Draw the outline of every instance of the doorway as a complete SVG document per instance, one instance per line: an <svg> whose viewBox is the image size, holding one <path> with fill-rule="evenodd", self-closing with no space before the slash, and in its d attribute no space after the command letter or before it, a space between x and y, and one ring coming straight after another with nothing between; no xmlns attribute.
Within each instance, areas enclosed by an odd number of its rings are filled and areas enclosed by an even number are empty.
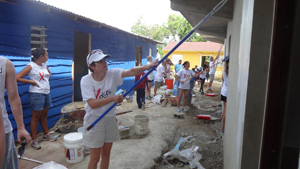
<svg viewBox="0 0 300 169"><path fill-rule="evenodd" d="M142 61L142 47L138 46L135 48L135 66L140 66Z"/></svg>
<svg viewBox="0 0 300 169"><path fill-rule="evenodd" d="M91 51L91 34L75 30L74 33L74 54L72 75L73 85L73 101L82 101L81 91L80 86L80 81L83 76L87 74L88 74L88 67L86 62L86 58L87 54Z"/></svg>
<svg viewBox="0 0 300 169"><path fill-rule="evenodd" d="M202 56L201 58L200 67L204 67L203 66L205 63L208 67L209 66L210 58L210 56Z"/></svg>

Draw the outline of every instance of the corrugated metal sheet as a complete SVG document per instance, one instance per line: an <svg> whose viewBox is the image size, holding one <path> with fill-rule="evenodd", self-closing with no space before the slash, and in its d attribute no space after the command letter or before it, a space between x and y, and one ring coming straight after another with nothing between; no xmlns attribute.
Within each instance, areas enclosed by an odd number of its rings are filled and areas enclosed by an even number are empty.
<svg viewBox="0 0 300 169"><path fill-rule="evenodd" d="M52 74L50 80L51 94L53 105L50 109L48 115L48 126L50 127L54 125L60 117L61 108L72 101L73 90L72 71L72 65L74 57L74 32L78 31L90 34L92 41L92 49L99 48L113 56L108 60L109 68L119 68L128 69L134 67L135 63L135 47L139 46L143 48L142 53L142 65L147 63L146 58L149 54L151 48L151 55L155 57L156 51L156 42L152 41L146 41L142 38L138 38L123 31L116 31L107 27L96 27L77 22L58 15L54 15L46 11L40 10L34 10L26 5L11 3L0 1L0 55L8 58L14 63L17 73L25 67L30 62L31 50L30 40L31 32L31 26L44 26L46 29L46 38L49 57L47 64ZM19 93L23 107L24 123L27 130L30 131L30 127L31 111L28 102L28 96L29 84L18 84ZM123 83L119 88L129 90L134 83L134 77L125 78ZM12 113L6 98L8 114L14 129L14 134L16 139L16 124ZM78 56L85 58L86 54ZM41 127L38 127L38 131L41 131ZM29 2L24 0L19 2Z"/></svg>

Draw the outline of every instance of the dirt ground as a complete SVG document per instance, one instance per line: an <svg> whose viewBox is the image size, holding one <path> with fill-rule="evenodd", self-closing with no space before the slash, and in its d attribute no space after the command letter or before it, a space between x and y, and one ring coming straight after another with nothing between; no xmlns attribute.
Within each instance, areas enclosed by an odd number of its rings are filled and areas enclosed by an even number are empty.
<svg viewBox="0 0 300 169"><path fill-rule="evenodd" d="M194 140L189 143L184 141L180 146L179 151L190 148L194 145L199 147L198 151L202 156L200 162L203 167L207 169L223 169L223 140L220 134L221 124L221 113L215 113L223 109L217 106L221 105L220 96L221 82L214 81L212 89L216 92L216 97L211 97L203 95L197 92L199 89L197 85L194 89L195 95L192 100L192 105L187 107L188 110L183 119L174 117L176 110L176 106L171 106L169 102L165 108L160 105L154 104L150 101L146 100L146 110L138 109L134 95L134 101L131 103L123 102L121 106L117 106L117 112L122 112L130 109L133 112L117 116L119 123L128 126L130 132L129 137L114 143L111 153L110 169L163 169L167 168L162 156L173 149L181 137L193 136ZM25 157L30 158L44 162L54 161L71 169L82 169L87 167L90 158L87 154L82 162L74 164L65 163L63 137L67 133L60 133L63 135L55 142L41 142L42 150L33 150L29 145L24 155ZM147 115L149 119L148 127L149 131L147 135L143 136L136 135L134 131L134 117L137 115ZM191 166L187 163L183 163L176 159L168 161L173 164L175 169L187 169ZM40 165L23 159L20 163L20 168L32 168ZM219 118L219 120L211 120L197 119L196 116L200 114L209 115ZM207 91L205 86L204 91ZM59 133L56 130L55 134ZM217 107L211 107L212 105Z"/></svg>
<svg viewBox="0 0 300 169"><path fill-rule="evenodd" d="M221 113L215 113L219 110L222 111L220 97L221 82L213 82L213 89L217 95L215 97L211 97L199 94L197 91L200 89L197 86L193 89L197 96L192 99L193 104L187 112L184 119L178 121L176 130L173 136L169 141L169 150L173 149L181 136L194 136L195 140L190 143L181 143L180 150L191 148L194 145L199 147L199 152L202 156L200 162L203 167L207 169L223 169L223 143L222 136L220 133L222 123L221 118ZM197 119L196 116L200 114L209 115L219 118L218 120L214 121L201 119ZM174 168L188 169L191 166L187 165L183 165L177 160L173 161L178 164L173 164ZM165 162L161 162L156 164L154 168L159 169L165 169L166 167ZM212 104L218 107L210 107ZM201 109L211 109L208 111ZM200 110L198 109L198 105L200 105ZM206 88L203 89L206 91Z"/></svg>

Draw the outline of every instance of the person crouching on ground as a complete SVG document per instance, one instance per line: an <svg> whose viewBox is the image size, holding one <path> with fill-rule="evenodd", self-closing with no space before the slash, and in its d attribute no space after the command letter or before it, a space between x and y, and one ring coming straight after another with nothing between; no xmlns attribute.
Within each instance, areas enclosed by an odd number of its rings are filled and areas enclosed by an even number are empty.
<svg viewBox="0 0 300 169"><path fill-rule="evenodd" d="M49 80L51 76L51 73L46 63L48 59L48 52L43 48L37 48L32 51L32 62L30 63L22 70L17 74L17 81L23 83L31 84L28 96L31 109L32 113L32 117L30 125L32 137L31 146L36 149L40 149L41 147L38 142L37 137L37 133L38 125L39 121L44 134L43 140L50 141L56 141L56 138L49 134L47 122L47 117L48 111L52 104L50 93L50 85ZM23 78L28 75L30 80L25 79Z"/></svg>
<svg viewBox="0 0 300 169"><path fill-rule="evenodd" d="M148 78L147 83L146 98L147 100L151 100L152 99L151 95L151 91L152 83L154 79L154 71L153 71L146 77ZM147 65L151 64L153 60L153 57L152 56L148 56L147 59L148 63L147 61Z"/></svg>
<svg viewBox="0 0 300 169"><path fill-rule="evenodd" d="M109 165L111 148L112 148L113 142L120 140L118 126L115 113L116 107L111 110L91 129L87 132L87 128L114 103L121 103L124 98L120 95L115 95L118 86L122 84L124 78L137 75L157 65L157 60L148 65L136 67L126 70L118 68L108 69L108 67L106 59L111 55L105 54L99 49L91 51L87 56L86 60L89 68L92 73L82 77L80 86L83 99L85 102L85 107L86 113L84 117L83 144L87 147L89 147L90 153L90 159L87 169L96 169L99 161L100 161L100 169L108 169Z"/></svg>
<svg viewBox="0 0 300 169"><path fill-rule="evenodd" d="M138 106L139 109L143 108L144 111L145 107L145 84L147 83L148 79L147 77L143 79L136 87L137 96L136 99ZM145 74L144 72L141 73L135 76L135 83L142 78Z"/></svg>
<svg viewBox="0 0 300 169"><path fill-rule="evenodd" d="M154 79L155 83L154 91L154 95L156 95L157 89L159 89L161 85L162 87L163 83L163 77L166 76L167 76L165 68L166 65L166 61L164 61L157 67L157 71Z"/></svg>
<svg viewBox="0 0 300 169"><path fill-rule="evenodd" d="M188 95L190 88L190 80L192 77L196 77L200 75L200 73L203 73L203 71L196 74L191 70L189 69L190 65L189 61L185 61L183 64L184 67L175 75L175 77L180 83L179 88L178 86L179 92L179 94L177 100L177 112L180 112L180 103L182 95L184 94L184 99L183 104L182 111L186 112L187 110L185 107L187 101Z"/></svg>
<svg viewBox="0 0 300 169"><path fill-rule="evenodd" d="M229 64L229 61L230 55L229 55L227 56L223 59L223 62L225 62L222 73L222 78L223 84L221 90L221 100L223 103L222 122L223 122L222 126L221 133L224 133L225 127L226 110L227 97L228 83Z"/></svg>

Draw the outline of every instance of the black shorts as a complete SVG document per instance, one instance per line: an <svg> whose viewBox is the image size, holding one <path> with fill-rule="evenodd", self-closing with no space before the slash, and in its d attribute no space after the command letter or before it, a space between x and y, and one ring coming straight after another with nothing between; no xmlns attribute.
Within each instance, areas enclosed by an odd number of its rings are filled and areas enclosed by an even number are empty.
<svg viewBox="0 0 300 169"><path fill-rule="evenodd" d="M198 78L202 81L205 81L205 78Z"/></svg>
<svg viewBox="0 0 300 169"><path fill-rule="evenodd" d="M227 100L227 97L222 95L221 96L221 101L224 101L226 104Z"/></svg>
<svg viewBox="0 0 300 169"><path fill-rule="evenodd" d="M147 82L153 82L153 80L147 80Z"/></svg>

